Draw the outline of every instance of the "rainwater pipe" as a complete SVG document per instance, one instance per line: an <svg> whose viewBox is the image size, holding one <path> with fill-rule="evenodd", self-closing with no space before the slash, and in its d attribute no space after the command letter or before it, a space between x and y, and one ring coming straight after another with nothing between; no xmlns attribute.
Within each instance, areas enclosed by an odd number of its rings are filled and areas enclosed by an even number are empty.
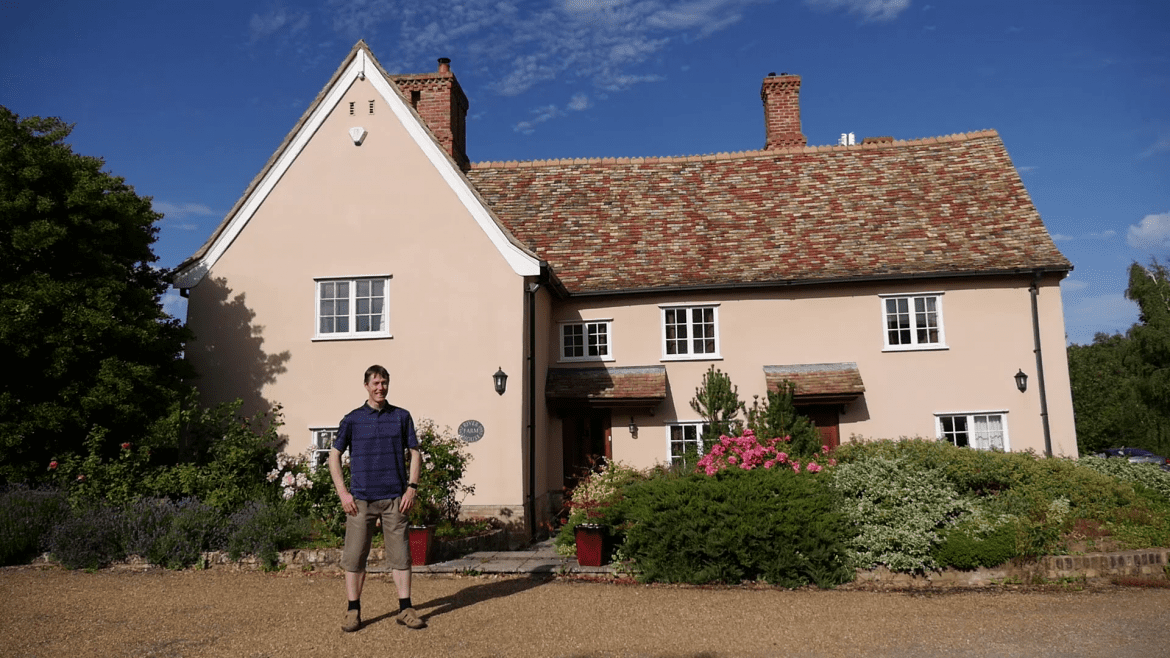
<svg viewBox="0 0 1170 658"><path fill-rule="evenodd" d="M1038 308L1038 296L1039 292L1038 285L1043 274L1042 270L1034 270L1034 278L1030 286L1032 319L1034 342L1034 349L1038 379L1038 390L1040 402L1040 412L1044 436L1045 454L1049 457L1053 456L1046 398L1045 373L1043 365Z"/></svg>

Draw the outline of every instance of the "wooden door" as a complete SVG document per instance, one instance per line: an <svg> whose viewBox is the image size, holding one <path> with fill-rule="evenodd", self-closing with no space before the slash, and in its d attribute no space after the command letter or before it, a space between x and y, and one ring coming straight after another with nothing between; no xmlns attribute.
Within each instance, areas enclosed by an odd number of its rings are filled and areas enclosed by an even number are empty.
<svg viewBox="0 0 1170 658"><path fill-rule="evenodd" d="M591 410L569 413L562 421L562 446L564 486L571 488L576 485L581 476L598 466L602 457L612 459L611 432L611 414L608 409L598 410Z"/></svg>

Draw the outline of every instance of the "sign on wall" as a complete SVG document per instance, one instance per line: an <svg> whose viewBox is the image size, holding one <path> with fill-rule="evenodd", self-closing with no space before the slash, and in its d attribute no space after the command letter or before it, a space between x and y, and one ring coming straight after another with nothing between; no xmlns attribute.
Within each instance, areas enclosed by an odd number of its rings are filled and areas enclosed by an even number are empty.
<svg viewBox="0 0 1170 658"><path fill-rule="evenodd" d="M483 424L476 420L466 420L458 427L458 435L465 443L473 443L479 441L484 435L484 428Z"/></svg>

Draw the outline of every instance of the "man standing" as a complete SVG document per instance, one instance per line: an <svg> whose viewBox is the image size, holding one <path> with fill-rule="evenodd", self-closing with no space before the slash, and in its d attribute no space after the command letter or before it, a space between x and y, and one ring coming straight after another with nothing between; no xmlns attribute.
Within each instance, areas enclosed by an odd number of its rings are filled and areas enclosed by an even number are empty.
<svg viewBox="0 0 1170 658"><path fill-rule="evenodd" d="M386 369L378 364L366 369L364 380L368 401L341 419L337 436L328 458L330 473L347 518L345 544L341 564L344 570L348 607L342 629L351 633L361 627L360 598L366 575L366 564L376 523L380 517L385 540L385 556L398 592L400 609L396 621L412 629L418 629L426 626L413 607L411 601L411 561L407 536L407 514L413 505L420 474L420 456L413 420L409 412L386 402L389 375ZM341 467L341 453L350 449L351 480L352 492L347 491ZM408 449L410 454L408 478L404 454Z"/></svg>

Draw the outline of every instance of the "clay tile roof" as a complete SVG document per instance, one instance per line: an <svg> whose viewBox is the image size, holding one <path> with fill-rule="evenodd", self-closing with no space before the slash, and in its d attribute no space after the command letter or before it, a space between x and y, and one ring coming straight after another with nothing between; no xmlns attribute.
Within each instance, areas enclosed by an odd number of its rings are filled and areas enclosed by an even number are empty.
<svg viewBox="0 0 1170 658"><path fill-rule="evenodd" d="M791 381L796 387L794 393L795 398L851 398L861 395L865 390L857 364L853 362L839 363L807 364L772 366L763 366L768 390L773 393L778 390L780 384L786 380Z"/></svg>
<svg viewBox="0 0 1170 658"><path fill-rule="evenodd" d="M546 383L546 397L551 400L606 401L662 401L666 396L666 366L645 366L641 367L594 368L549 368Z"/></svg>
<svg viewBox="0 0 1170 658"><path fill-rule="evenodd" d="M944 138L851 146L822 146L699 156L473 164L467 175L494 212L517 239L548 262L569 294L597 294L662 289L697 289L717 287L1001 273L1037 270L1067 272L1072 266L1054 245L997 133L985 131Z"/></svg>

